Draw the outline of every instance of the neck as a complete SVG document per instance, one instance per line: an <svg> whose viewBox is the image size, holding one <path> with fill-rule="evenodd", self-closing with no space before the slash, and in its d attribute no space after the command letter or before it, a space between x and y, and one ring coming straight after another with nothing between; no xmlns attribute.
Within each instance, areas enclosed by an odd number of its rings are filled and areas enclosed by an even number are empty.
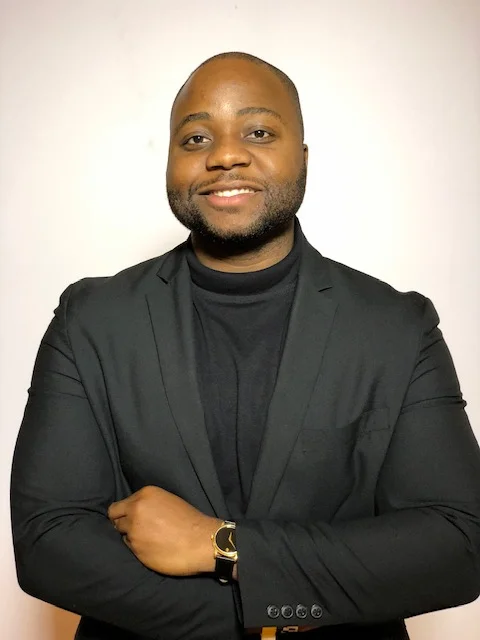
<svg viewBox="0 0 480 640"><path fill-rule="evenodd" d="M227 273L242 273L259 271L274 265L286 257L292 249L294 242L294 221L290 222L283 232L256 248L243 251L233 252L218 244L210 242L204 238L192 233L192 243L193 249L199 261L208 268Z"/></svg>

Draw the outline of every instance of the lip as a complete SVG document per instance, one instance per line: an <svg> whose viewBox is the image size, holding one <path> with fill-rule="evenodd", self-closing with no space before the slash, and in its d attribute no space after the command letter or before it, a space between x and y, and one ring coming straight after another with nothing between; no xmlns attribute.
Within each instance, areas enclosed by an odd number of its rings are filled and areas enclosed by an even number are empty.
<svg viewBox="0 0 480 640"><path fill-rule="evenodd" d="M232 196L219 196L212 193L208 193L202 196L212 208L220 210L227 209L233 207L239 207L247 203L251 199L256 197L259 191L244 193Z"/></svg>
<svg viewBox="0 0 480 640"><path fill-rule="evenodd" d="M198 191L198 195L208 195L215 191L228 191L236 189L249 189L256 192L263 190L256 184L240 181L236 182L221 182L215 183L209 186ZM248 195L247 193L242 195ZM238 195L233 197L239 197Z"/></svg>

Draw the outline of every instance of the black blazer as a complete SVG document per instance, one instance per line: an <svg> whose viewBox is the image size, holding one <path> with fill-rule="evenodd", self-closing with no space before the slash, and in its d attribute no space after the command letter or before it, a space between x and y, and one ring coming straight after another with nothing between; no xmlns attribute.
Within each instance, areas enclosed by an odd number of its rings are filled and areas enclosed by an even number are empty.
<svg viewBox="0 0 480 640"><path fill-rule="evenodd" d="M157 485L180 496L204 512L224 519L228 516L207 437L196 376L189 273L184 246L108 278L87 278L66 289L40 347L14 459L12 481L12 520L19 583L28 594L84 616L76 636L80 640L198 639L241 638L241 627L316 625L322 629L306 637L393 640L407 637L403 618L472 601L479 595L480 505L480 452L466 416L456 375L431 302L417 293L400 294L386 284L322 257L303 238L302 263L286 342L245 519L238 523L239 585L223 587L210 577L175 578L159 575L144 567L126 547L106 517L107 506L144 486Z"/></svg>

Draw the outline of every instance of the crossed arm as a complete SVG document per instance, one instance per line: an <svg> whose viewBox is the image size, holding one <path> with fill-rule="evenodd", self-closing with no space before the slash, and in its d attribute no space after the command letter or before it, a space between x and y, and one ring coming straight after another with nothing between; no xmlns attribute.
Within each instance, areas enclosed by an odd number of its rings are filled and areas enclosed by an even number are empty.
<svg viewBox="0 0 480 640"><path fill-rule="evenodd" d="M31 595L71 611L120 627L145 638L214 637L242 637L232 589L219 584L207 573L214 569L210 536L219 522L161 489L147 489L115 504L115 488L110 458L78 376L61 309L45 335L37 359L30 394L16 448L12 474L12 519L18 576L21 587ZM425 321L423 346L377 487L377 517L339 523L282 523L265 520L240 522L237 529L238 575L245 627L271 626L265 610L269 603L320 602L325 612L318 624L364 623L401 618L474 600L479 594L480 510L480 454L465 414L451 360L431 314ZM291 624L305 624L304 620L291 619Z"/></svg>

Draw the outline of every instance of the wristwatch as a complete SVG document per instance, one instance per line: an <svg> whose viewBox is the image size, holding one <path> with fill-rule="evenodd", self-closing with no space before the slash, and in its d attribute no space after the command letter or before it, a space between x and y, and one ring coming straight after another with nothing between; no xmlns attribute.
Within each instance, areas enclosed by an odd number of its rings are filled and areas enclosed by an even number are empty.
<svg viewBox="0 0 480 640"><path fill-rule="evenodd" d="M232 582L234 568L238 560L238 555L236 547L236 541L235 537L236 531L236 523L229 521L224 521L212 536L212 540L214 552L214 557L216 561L215 568L215 573L218 580L224 584Z"/></svg>

